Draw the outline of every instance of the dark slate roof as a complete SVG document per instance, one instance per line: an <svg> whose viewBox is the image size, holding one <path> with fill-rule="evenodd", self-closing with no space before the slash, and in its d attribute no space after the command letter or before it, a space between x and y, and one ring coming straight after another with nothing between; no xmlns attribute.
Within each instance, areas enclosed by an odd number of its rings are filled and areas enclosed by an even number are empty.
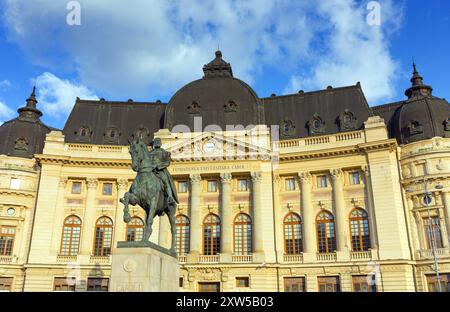
<svg viewBox="0 0 450 312"><path fill-rule="evenodd" d="M423 79L417 70L415 64L413 64L413 72L411 80L411 87L406 90L405 94L408 98L407 100L378 106L373 107L374 114L383 117L388 127L390 137L396 138L399 144L407 144L412 142L431 138L436 136L445 137L450 137L450 104L444 99L439 98L432 95L432 87L423 83Z"/></svg>
<svg viewBox="0 0 450 312"><path fill-rule="evenodd" d="M128 145L128 140L141 131L143 140L150 142L153 138L153 133L162 128L166 104L159 102L134 102L130 100L126 102L118 102L106 101L102 99L98 101L83 100L77 99L73 109L66 123L63 131L66 142L114 145Z"/></svg>
<svg viewBox="0 0 450 312"><path fill-rule="evenodd" d="M33 92L27 100L27 105L18 109L19 116L18 117L6 122L0 126L0 154L11 156L27 158L33 158L35 154L42 153L46 134L55 129L44 124L40 119L42 112L36 108L37 101L35 95L35 88L33 88Z"/></svg>
<svg viewBox="0 0 450 312"><path fill-rule="evenodd" d="M296 94L281 96L274 96L262 99L262 102L264 107L265 121L268 126L273 125L280 125L281 138L291 138L306 137L310 135L310 121L317 119L322 121L323 128L315 133L319 135L336 133L341 131L363 129L363 124L372 114L359 83L354 86L335 88L330 87L325 90L303 93L302 91ZM354 117L354 122L352 126L343 130L339 123L339 117L344 113L351 113ZM287 131L282 130L287 125Z"/></svg>

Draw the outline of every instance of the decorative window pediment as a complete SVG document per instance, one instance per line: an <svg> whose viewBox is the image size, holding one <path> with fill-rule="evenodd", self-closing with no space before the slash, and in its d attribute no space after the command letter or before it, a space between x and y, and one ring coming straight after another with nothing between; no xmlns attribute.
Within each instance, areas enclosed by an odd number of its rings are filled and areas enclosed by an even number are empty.
<svg viewBox="0 0 450 312"><path fill-rule="evenodd" d="M104 142L107 143L118 143L121 134L118 128L113 126L114 127L111 127L107 128L104 134Z"/></svg>
<svg viewBox="0 0 450 312"><path fill-rule="evenodd" d="M224 111L227 112L237 112L238 108L238 106L233 100L229 100L224 106Z"/></svg>
<svg viewBox="0 0 450 312"><path fill-rule="evenodd" d="M14 150L15 149L17 151L24 151L24 152L28 151L28 145L29 145L26 139L24 138L18 138L15 142Z"/></svg>
<svg viewBox="0 0 450 312"><path fill-rule="evenodd" d="M316 113L317 114L314 114L312 118L308 121L307 125L309 130L309 134L311 135L320 134L324 134L326 130L326 125L325 123L320 116Z"/></svg>
<svg viewBox="0 0 450 312"><path fill-rule="evenodd" d="M92 132L88 126L83 125L77 130L79 131L75 131L75 135L76 135L78 140L84 142L89 142L92 134Z"/></svg>
<svg viewBox="0 0 450 312"><path fill-rule="evenodd" d="M198 114L200 113L201 107L200 105L197 101L193 101L187 108L189 114Z"/></svg>
<svg viewBox="0 0 450 312"><path fill-rule="evenodd" d="M293 121L289 119L285 119L281 121L280 126L280 137L283 138L287 138L291 137L295 135L295 125Z"/></svg>
<svg viewBox="0 0 450 312"><path fill-rule="evenodd" d="M344 131L355 130L357 126L357 120L355 116L350 110L346 109L339 116L337 121L339 126L340 131Z"/></svg>

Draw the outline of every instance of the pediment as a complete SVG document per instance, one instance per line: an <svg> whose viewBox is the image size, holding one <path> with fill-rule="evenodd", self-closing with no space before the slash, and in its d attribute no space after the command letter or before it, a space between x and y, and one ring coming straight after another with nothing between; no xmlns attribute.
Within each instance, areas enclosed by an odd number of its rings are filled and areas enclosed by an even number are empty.
<svg viewBox="0 0 450 312"><path fill-rule="evenodd" d="M217 133L212 132L208 133L203 133L191 138L179 138L173 145L168 147L167 149L171 154L172 159L176 161L201 160L242 160L247 159L254 160L258 159L263 160L270 160L270 151L267 141L249 138L250 141L254 140L256 144L252 144L244 141L236 137L227 137Z"/></svg>

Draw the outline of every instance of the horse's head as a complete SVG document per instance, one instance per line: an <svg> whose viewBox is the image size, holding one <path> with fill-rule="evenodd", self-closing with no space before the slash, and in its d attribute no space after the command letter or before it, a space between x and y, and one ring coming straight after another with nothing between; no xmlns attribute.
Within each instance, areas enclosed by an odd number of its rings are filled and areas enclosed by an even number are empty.
<svg viewBox="0 0 450 312"><path fill-rule="evenodd" d="M132 168L135 172L139 172L140 169L143 161L146 157L147 152L148 152L146 144L138 138L130 142L129 140L130 146L130 153L132 161Z"/></svg>

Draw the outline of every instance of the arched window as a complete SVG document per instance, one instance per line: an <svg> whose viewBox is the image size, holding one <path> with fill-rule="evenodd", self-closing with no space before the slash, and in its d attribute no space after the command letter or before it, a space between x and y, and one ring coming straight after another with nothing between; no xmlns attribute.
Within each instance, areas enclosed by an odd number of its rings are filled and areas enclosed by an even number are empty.
<svg viewBox="0 0 450 312"><path fill-rule="evenodd" d="M295 255L303 252L302 229L302 225L300 216L295 213L289 213L284 220L284 234L285 250L285 254L290 255Z"/></svg>
<svg viewBox="0 0 450 312"><path fill-rule="evenodd" d="M218 216L214 214L210 214L205 217L203 224L203 251L204 255L215 255L220 253L220 243L221 227L220 220Z"/></svg>
<svg viewBox="0 0 450 312"><path fill-rule="evenodd" d="M109 256L111 252L112 241L113 227L113 223L111 219L107 217L102 217L97 220L95 231L94 252L94 256Z"/></svg>
<svg viewBox="0 0 450 312"><path fill-rule="evenodd" d="M144 224L143 220L138 217L133 217L129 223L127 225L127 235L126 240L129 241L141 241L143 237L144 228Z"/></svg>
<svg viewBox="0 0 450 312"><path fill-rule="evenodd" d="M188 252L189 254L190 234L190 222L188 217L183 215L178 215L176 218L176 243L178 255L182 256L187 254Z"/></svg>
<svg viewBox="0 0 450 312"><path fill-rule="evenodd" d="M360 208L357 208L352 211L350 215L350 225L352 248L353 251L365 251L369 250L370 246L370 242L369 225L368 216L366 211Z"/></svg>
<svg viewBox="0 0 450 312"><path fill-rule="evenodd" d="M234 253L237 255L250 255L252 252L252 220L247 214L241 213L236 216L234 223Z"/></svg>
<svg viewBox="0 0 450 312"><path fill-rule="evenodd" d="M67 256L76 256L78 253L80 240L81 228L81 220L76 216L70 216L65 219L63 227L62 237L60 249L60 255Z"/></svg>
<svg viewBox="0 0 450 312"><path fill-rule="evenodd" d="M428 249L432 249L433 247L433 238L434 240L437 248L443 248L442 237L441 233L439 217L438 216L434 216L430 218L431 220L431 226L429 218L424 218L423 220L424 228L427 240L427 245Z"/></svg>
<svg viewBox="0 0 450 312"><path fill-rule="evenodd" d="M334 217L330 212L323 211L316 217L317 229L317 233L318 253L330 253L336 251L336 243L335 224Z"/></svg>

